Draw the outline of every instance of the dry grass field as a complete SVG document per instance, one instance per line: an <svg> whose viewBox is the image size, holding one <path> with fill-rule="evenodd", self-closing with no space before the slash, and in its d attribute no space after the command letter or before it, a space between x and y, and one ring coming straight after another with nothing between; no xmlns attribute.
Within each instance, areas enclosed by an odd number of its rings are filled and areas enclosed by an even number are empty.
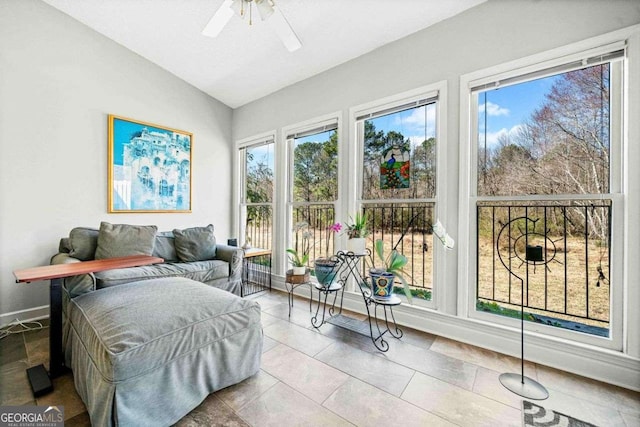
<svg viewBox="0 0 640 427"><path fill-rule="evenodd" d="M608 251L598 247L593 240L585 250L584 238L578 237L569 237L564 245L564 240L557 240L557 249L555 259L548 264L547 268L540 265L528 267L528 291L525 295L525 305L529 312L599 327L609 328L609 317L610 286L608 280L599 281L597 268L601 265L605 278L609 277ZM519 310L521 286L519 281L506 270L499 260L493 241L489 238L480 237L478 276L478 295L481 300L496 301L500 306ZM440 243L430 235L426 235L424 240L421 234L408 235L404 239L398 249L409 258L409 263L405 268L407 279L412 282L415 288L431 290L433 286L433 277L432 273L434 246ZM524 280L527 276L527 265L515 256L511 261L512 271ZM255 235L254 247L264 247L270 240L271 234L270 230ZM312 248L311 261L325 252L324 242L316 241ZM388 233L385 237L385 249L389 250L395 242ZM381 238L381 235L371 235L368 239L367 247L372 248L375 239ZM329 251L333 252L333 242L329 247ZM463 249L458 241L458 250ZM588 269L585 262L588 258ZM376 258L375 263L380 264Z"/></svg>

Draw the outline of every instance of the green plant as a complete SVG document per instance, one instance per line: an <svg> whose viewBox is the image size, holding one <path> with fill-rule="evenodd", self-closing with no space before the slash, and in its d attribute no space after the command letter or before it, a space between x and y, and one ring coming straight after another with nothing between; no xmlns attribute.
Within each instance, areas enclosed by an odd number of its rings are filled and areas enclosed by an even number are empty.
<svg viewBox="0 0 640 427"><path fill-rule="evenodd" d="M308 223L304 222L297 222L292 231L294 232L294 248L290 248L286 249L289 260L294 267L303 267L307 265L309 259L310 243L312 235L308 228Z"/></svg>
<svg viewBox="0 0 640 427"><path fill-rule="evenodd" d="M350 217L351 222L345 224L345 231L349 238L366 238L370 233L367 227L368 218L366 213L361 213L357 212L355 217Z"/></svg>
<svg viewBox="0 0 640 427"><path fill-rule="evenodd" d="M432 293L430 290L424 289L411 289L411 293L413 297L428 301L432 300ZM404 290L402 287L394 286L393 289L393 293L396 294L404 294Z"/></svg>
<svg viewBox="0 0 640 427"><path fill-rule="evenodd" d="M403 267L408 263L408 258L395 249L391 250L391 252L385 255L384 248L384 244L383 240L379 239L375 241L375 251L385 268L379 269L388 273L392 273L400 280L403 285L405 295L409 303L412 303L412 294L407 281L404 277Z"/></svg>

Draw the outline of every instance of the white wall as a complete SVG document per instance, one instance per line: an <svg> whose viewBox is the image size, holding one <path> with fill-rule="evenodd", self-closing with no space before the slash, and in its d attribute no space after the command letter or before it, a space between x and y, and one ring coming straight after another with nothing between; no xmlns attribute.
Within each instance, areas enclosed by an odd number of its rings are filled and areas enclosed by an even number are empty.
<svg viewBox="0 0 640 427"><path fill-rule="evenodd" d="M249 104L233 111L233 138L237 140L270 130L277 129L340 110L344 123L341 142L354 145L355 135L349 124L349 108L441 81L447 81L447 130L446 151L447 165L446 224L455 236L457 226L466 227L466 217L459 212L459 175L460 77L465 74L550 50L640 23L640 2L633 0L600 1L596 0L490 0L459 15ZM532 345L526 350L531 360L640 390L640 335L638 329L637 305L640 295L635 285L640 281L640 270L635 263L629 263L625 285L628 289L626 309L629 335L623 352L617 353L536 336L528 337ZM465 313L458 310L458 263L458 252L467 246L459 240L457 250L447 253L444 286L445 298L438 312L419 313L400 307L398 317L407 324L439 334L511 354L519 354L519 335L513 330L506 330L468 320ZM635 158L626 160L631 166L627 174L629 219L627 248L630 256L639 250L640 227L636 225L640 201L638 192L640 175L634 165L640 162L639 150L633 149L627 152ZM637 113L640 96L638 77L638 58L632 58L632 90L629 102L629 113ZM629 121L631 135L639 136L637 119ZM357 300L346 302L355 311L363 304ZM639 54L638 37L634 35L634 53Z"/></svg>
<svg viewBox="0 0 640 427"><path fill-rule="evenodd" d="M229 238L231 173L231 109L139 56L40 1L30 0L1 0L0 5L0 325L21 315L8 314L48 304L48 283L16 284L12 270L47 264L57 249L59 239L76 226L98 227L102 220L114 223L155 224L162 230L214 223L219 241ZM107 117L109 113L193 132L193 163L192 214L107 214ZM36 313L27 311L22 317Z"/></svg>

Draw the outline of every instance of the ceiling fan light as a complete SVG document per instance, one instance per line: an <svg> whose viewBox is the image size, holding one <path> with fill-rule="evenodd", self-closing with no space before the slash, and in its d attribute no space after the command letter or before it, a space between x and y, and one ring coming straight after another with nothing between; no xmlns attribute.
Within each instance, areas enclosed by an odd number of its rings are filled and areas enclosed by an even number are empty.
<svg viewBox="0 0 640 427"><path fill-rule="evenodd" d="M270 17L274 12L274 9L269 0L254 0L254 2L259 13L261 18L263 21Z"/></svg>

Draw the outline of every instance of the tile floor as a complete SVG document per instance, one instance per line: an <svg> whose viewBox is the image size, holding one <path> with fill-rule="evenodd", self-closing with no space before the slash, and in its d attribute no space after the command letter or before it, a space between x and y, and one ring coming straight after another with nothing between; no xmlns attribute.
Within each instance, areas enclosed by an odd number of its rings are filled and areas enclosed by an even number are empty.
<svg viewBox="0 0 640 427"><path fill-rule="evenodd" d="M501 372L519 372L519 360L490 351L403 327L405 335L400 341L391 338L389 352L381 353L375 349L368 337L328 324L317 330L311 327L307 300L297 299L289 319L286 294L274 291L250 296L261 304L265 339L261 372L243 382L212 394L199 406L178 422L178 426L335 426L347 425L368 426L521 426L520 399L499 385L498 377ZM547 386L551 398L542 402L544 406L601 426L640 427L640 394L529 362L525 373ZM0 341L0 405L55 404L64 406L67 426L90 426L85 408L75 391L71 372L55 380L53 393L34 400L30 391L25 372L26 367L48 362L48 329L9 336Z"/></svg>

